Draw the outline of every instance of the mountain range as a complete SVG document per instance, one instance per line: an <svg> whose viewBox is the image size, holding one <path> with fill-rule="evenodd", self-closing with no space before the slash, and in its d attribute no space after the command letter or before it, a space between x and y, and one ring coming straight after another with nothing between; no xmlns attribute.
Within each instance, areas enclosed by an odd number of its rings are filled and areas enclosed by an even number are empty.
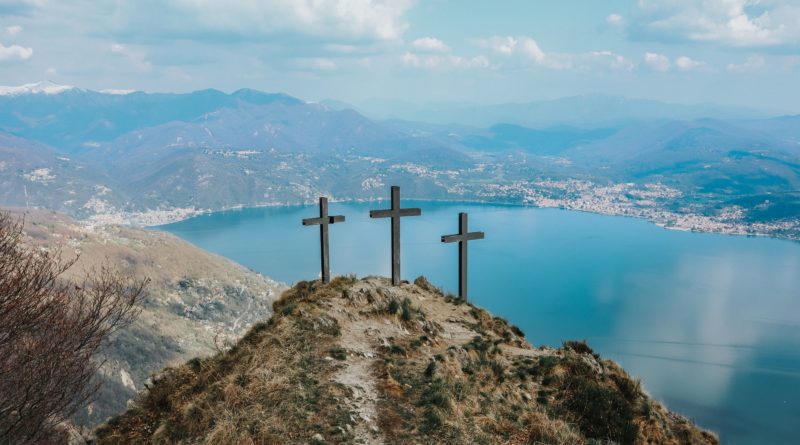
<svg viewBox="0 0 800 445"><path fill-rule="evenodd" d="M290 96L245 89L228 94L213 89L189 93L99 92L48 84L0 88L0 204L54 209L79 218L153 224L196 213L239 207L310 203L320 194L343 200L383 199L387 184L402 185L410 198L472 200L556 206L641 216L669 226L685 216L703 219L686 228L762 234L794 238L800 235L800 116L763 117L760 113L713 106L686 106L608 96L583 96L543 102L465 108L460 119L421 113L416 120L375 120L338 101L308 102ZM664 189L653 199L638 199L655 187ZM606 194L625 188L607 201Z"/></svg>
<svg viewBox="0 0 800 445"><path fill-rule="evenodd" d="M730 119L765 118L775 114L760 110L712 104L679 104L607 94L586 94L547 100L490 104L461 103L455 102L412 103L399 100L369 100L360 105L353 105L338 101L325 101L334 108L351 108L356 109L371 117L382 120L391 119L413 120L442 124L457 124L486 127L502 122L537 128L564 125L570 125L587 128L623 125L642 120L666 119L673 120L691 120L711 117Z"/></svg>

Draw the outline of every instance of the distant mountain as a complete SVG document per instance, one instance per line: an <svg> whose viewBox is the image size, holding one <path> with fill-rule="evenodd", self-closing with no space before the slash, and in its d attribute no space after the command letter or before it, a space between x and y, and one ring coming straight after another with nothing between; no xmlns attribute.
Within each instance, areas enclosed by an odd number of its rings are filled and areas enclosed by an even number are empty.
<svg viewBox="0 0 800 445"><path fill-rule="evenodd" d="M445 109L419 110L415 120L432 113L432 121L370 119L346 104L308 102L282 94L244 89L228 94L212 89L183 94L106 93L49 85L19 86L0 96L0 204L51 208L79 218L156 223L198 212L251 206L310 203L322 194L334 199L357 200L384 198L387 184L402 185L410 198L471 200L565 206L629 215L630 198L616 195L620 208L576 190L574 180L589 181L591 191L613 183L634 187L669 186L668 200L635 200L653 209L645 213L662 222L664 211L713 218L724 216L734 233L771 233L794 237L800 230L800 115L762 119L721 117L759 114L721 107L677 105L612 96L581 96L550 101L490 106L446 105ZM443 123L459 113L471 125ZM761 222L772 224L766 229L739 226ZM548 189L551 180L562 182L554 189Z"/></svg>
<svg viewBox="0 0 800 445"><path fill-rule="evenodd" d="M0 86L0 96L16 96L34 94L44 94L48 95L59 94L69 90L75 89L75 87L67 85L61 85L48 81L43 81L41 82L31 83L18 86Z"/></svg>
<svg viewBox="0 0 800 445"><path fill-rule="evenodd" d="M274 102L299 103L303 101L281 94L271 94L248 90L241 90L229 95L212 89L183 94L133 92L126 94L105 93L68 87L52 86L2 87L6 90L25 91L15 94L0 95L0 130L50 145L66 152L78 152L94 148L100 143L110 141L132 131L156 126L175 121L190 121L223 108L234 108L243 103L262 105ZM37 94L43 91L47 94Z"/></svg>
<svg viewBox="0 0 800 445"><path fill-rule="evenodd" d="M227 94L212 89L184 94L152 94L144 93L112 94L63 87L57 94L28 93L0 97L0 142L0 150L9 153L0 174L7 184L1 195L7 205L44 206L82 218L97 213L111 213L176 208L214 209L312 200L317 190L334 190L337 196L360 197L363 185L373 174L361 168L379 163L401 164L411 162L425 166L461 168L472 166L472 160L455 144L415 136L375 122L350 109L336 110L322 104L310 103L282 94L272 94L246 89ZM87 174L98 188L82 186ZM33 172L46 173L41 180ZM421 190L432 188L421 183Z"/></svg>
<svg viewBox="0 0 800 445"><path fill-rule="evenodd" d="M493 104L441 103L417 104L399 101L368 101L357 109L368 116L378 119L399 119L442 124L458 124L485 127L505 123L537 128L544 128L561 125L586 128L592 128L624 125L635 121L661 119L676 120L691 120L703 118L733 119L770 117L771 113L743 108L705 104L686 105L649 100L628 98L618 95L592 94L549 100L515 103Z"/></svg>
<svg viewBox="0 0 800 445"><path fill-rule="evenodd" d="M755 193L782 192L800 190L800 146L792 142L792 138L800 137L800 127L796 127L793 134L768 130L780 120L761 121L758 130L751 129L752 121L746 124L734 121L705 120L681 121L637 125L624 128L605 139L594 141L575 148L567 154L570 158L587 169L608 166L620 180L648 180L661 182L716 195L747 195Z"/></svg>
<svg viewBox="0 0 800 445"><path fill-rule="evenodd" d="M587 130L569 127L552 127L545 129L536 129L510 124L498 124L488 128L486 132L468 135L461 139L462 143L469 147L479 150L491 151L512 150L519 150L534 154L545 155L553 155L561 153L570 148L588 144L595 141L607 139L619 130L612 128L604 128Z"/></svg>
<svg viewBox="0 0 800 445"><path fill-rule="evenodd" d="M600 357L585 342L567 341L562 348L533 347L518 328L480 308L438 291L423 278L394 288L385 278L369 277L362 280L340 277L327 285L302 281L275 302L273 317L254 326L231 350L163 371L126 411L97 429L98 444L137 443L389 444L548 444L639 443L717 445L719 438L647 396L644 383L630 377L618 364Z"/></svg>
<svg viewBox="0 0 800 445"><path fill-rule="evenodd" d="M118 205L125 201L123 196L103 169L92 167L90 162L83 161L73 156L60 152L52 147L37 142L0 132L0 205L24 207L29 206L39 206L76 215L90 213L90 202L93 197L100 196L106 202Z"/></svg>
<svg viewBox="0 0 800 445"><path fill-rule="evenodd" d="M325 106L334 110L348 110L346 109L354 110L358 110L358 107L352 104L346 102L333 99L325 99L319 102L319 103Z"/></svg>

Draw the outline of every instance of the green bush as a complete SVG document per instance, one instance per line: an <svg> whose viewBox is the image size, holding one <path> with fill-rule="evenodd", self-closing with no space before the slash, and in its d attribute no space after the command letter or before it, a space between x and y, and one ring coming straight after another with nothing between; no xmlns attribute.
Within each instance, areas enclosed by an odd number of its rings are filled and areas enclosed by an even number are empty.
<svg viewBox="0 0 800 445"><path fill-rule="evenodd" d="M404 321L410 321L412 317L412 313L411 302L408 298L404 298L401 305L401 319Z"/></svg>
<svg viewBox="0 0 800 445"><path fill-rule="evenodd" d="M436 409L430 408L424 411L424 421L421 430L422 432L427 433L433 432L441 427L443 423L443 419L440 413Z"/></svg>
<svg viewBox="0 0 800 445"><path fill-rule="evenodd" d="M328 351L331 357L337 360L343 361L346 360L347 356L347 351L343 348L339 347L335 347L333 348L332 348Z"/></svg>
<svg viewBox="0 0 800 445"><path fill-rule="evenodd" d="M389 301L387 308L387 312L391 314L395 314L398 312L399 308L399 304L397 300L393 298Z"/></svg>
<svg viewBox="0 0 800 445"><path fill-rule="evenodd" d="M249 378L247 375L243 374L239 374L235 377L234 382L235 384L241 387L246 387L249 382Z"/></svg>
<svg viewBox="0 0 800 445"><path fill-rule="evenodd" d="M447 410L449 411L451 395L447 384L441 379L436 379L431 383L429 388L423 392L419 405L428 407L433 406Z"/></svg>
<svg viewBox="0 0 800 445"><path fill-rule="evenodd" d="M595 355L594 350L587 344L586 340L578 341L572 340L563 342L564 349L568 349L580 354L588 354Z"/></svg>
<svg viewBox="0 0 800 445"><path fill-rule="evenodd" d="M432 377L436 369L436 362L432 359L427 366L424 373L426 377Z"/></svg>
<svg viewBox="0 0 800 445"><path fill-rule="evenodd" d="M560 407L573 417L582 433L588 438L614 441L624 445L634 444L638 431L638 427L634 422L634 412L632 404L618 391L591 380L576 376L569 375L563 380L562 388L566 395Z"/></svg>
<svg viewBox="0 0 800 445"><path fill-rule="evenodd" d="M191 359L187 362L188 367L193 371L195 372L199 372L201 368L202 364L202 362L200 358L196 357Z"/></svg>
<svg viewBox="0 0 800 445"><path fill-rule="evenodd" d="M640 383L624 376L620 376L615 374L610 376L614 382L621 393L628 401L633 403L641 394L641 390Z"/></svg>

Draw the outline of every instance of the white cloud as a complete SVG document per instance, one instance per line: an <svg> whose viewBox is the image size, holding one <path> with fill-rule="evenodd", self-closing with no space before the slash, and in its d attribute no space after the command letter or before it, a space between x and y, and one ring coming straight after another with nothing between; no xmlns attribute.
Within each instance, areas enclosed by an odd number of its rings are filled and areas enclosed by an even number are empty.
<svg viewBox="0 0 800 445"><path fill-rule="evenodd" d="M18 25L12 25L14 26L9 26L4 29L6 29L6 33L12 36L19 34L22 30L22 27Z"/></svg>
<svg viewBox="0 0 800 445"><path fill-rule="evenodd" d="M412 42L412 46L416 49L421 51L438 52L449 52L451 51L450 47L445 44L442 40L436 38L428 37L424 37L416 39Z"/></svg>
<svg viewBox="0 0 800 445"><path fill-rule="evenodd" d="M158 3L158 22L153 21L154 12L141 6L140 2L121 2L114 12L123 33L138 29L143 23L150 30L151 36L169 38L177 36L188 37L199 36L206 37L215 34L243 40L262 40L268 37L293 35L314 38L330 38L342 40L355 40L383 41L399 39L408 27L402 18L412 5L412 0L255 0L241 1L219 0L175 0L168 3Z"/></svg>
<svg viewBox="0 0 800 445"><path fill-rule="evenodd" d="M296 65L302 68L310 69L320 71L331 71L337 69L337 64L333 60L326 58L302 58L295 61Z"/></svg>
<svg viewBox="0 0 800 445"><path fill-rule="evenodd" d="M510 36L494 36L487 39L482 39L478 40L478 44L483 47L486 47L497 53L504 54L513 54L518 43L518 39Z"/></svg>
<svg viewBox="0 0 800 445"><path fill-rule="evenodd" d="M106 94L113 95L126 95L134 93L137 90L129 89L115 89L111 88L113 89L101 89L99 92Z"/></svg>
<svg viewBox="0 0 800 445"><path fill-rule="evenodd" d="M759 55L750 55L744 62L740 64L730 64L727 66L728 70L733 71L745 72L748 71L755 71L764 68L766 65L766 61L764 57Z"/></svg>
<svg viewBox="0 0 800 445"><path fill-rule="evenodd" d="M344 54L351 54L357 52L358 50L357 46L342 44L332 43L330 44L326 44L323 48L328 51L335 53Z"/></svg>
<svg viewBox="0 0 800 445"><path fill-rule="evenodd" d="M23 60L29 59L33 54L33 49L29 47L24 47L17 45L5 46L0 43L0 61Z"/></svg>
<svg viewBox="0 0 800 445"><path fill-rule="evenodd" d="M489 49L504 59L513 66L515 63L521 66L539 66L555 70L581 70L585 71L598 69L633 70L635 64L620 54L609 51L593 51L585 53L565 53L545 52L533 38L525 36L494 36L489 38L476 40L478 46Z"/></svg>
<svg viewBox="0 0 800 445"><path fill-rule="evenodd" d="M614 13L607 15L606 20L607 24L611 25L612 26L618 26L622 25L624 21L623 17L619 14L615 13Z"/></svg>
<svg viewBox="0 0 800 445"><path fill-rule="evenodd" d="M522 53L526 56L538 62L542 62L546 59L545 54L534 39L526 37L522 37L519 41L519 48Z"/></svg>
<svg viewBox="0 0 800 445"><path fill-rule="evenodd" d="M638 0L635 19L631 25L632 35L640 37L670 42L676 40L714 43L735 47L772 47L788 45L793 46L800 45L800 2L779 0Z"/></svg>
<svg viewBox="0 0 800 445"><path fill-rule="evenodd" d="M431 69L464 68L489 68L491 65L488 59L483 56L479 56L471 58L454 55L450 54L446 55L422 55L410 52L406 52L402 57L402 63L406 66L417 68Z"/></svg>
<svg viewBox="0 0 800 445"><path fill-rule="evenodd" d="M333 59L340 68L348 64L339 58L375 57L380 54L395 56L402 54L403 36L408 26L405 15L416 0L173 0L167 1L149 0L102 2L91 0L74 0L68 3L46 0L48 5L38 14L56 22L62 17L79 17L70 20L71 26L82 29L84 37L111 39L130 50L124 54L136 65L138 71L152 70L154 74L169 66L190 66L193 72L198 66L246 54L276 69L279 65L290 69L298 66L297 60L311 60L315 58ZM31 27L27 22L21 22L22 26ZM315 68L324 69L326 62Z"/></svg>
<svg viewBox="0 0 800 445"><path fill-rule="evenodd" d="M695 69L706 65L706 62L698 61L694 60L689 57L685 56L681 56L675 59L675 65L680 69L686 71Z"/></svg>
<svg viewBox="0 0 800 445"><path fill-rule="evenodd" d="M490 68L491 64L489 60L484 56L478 56L471 58L468 62L471 66L475 67L484 68Z"/></svg>
<svg viewBox="0 0 800 445"><path fill-rule="evenodd" d="M635 68L635 64L624 56L610 51L595 51L588 54L590 61L588 62L598 62L602 65L606 65L612 69L616 69L630 71Z"/></svg>
<svg viewBox="0 0 800 445"><path fill-rule="evenodd" d="M655 70L660 71L665 71L669 70L671 64L669 58L661 54L646 52L644 56L644 62L650 67Z"/></svg>
<svg viewBox="0 0 800 445"><path fill-rule="evenodd" d="M482 47L487 48L498 54L507 56L516 55L540 65L552 68L563 68L562 63L555 58L548 57L533 38L525 36L493 36L486 39L481 39L477 41L478 45Z"/></svg>
<svg viewBox="0 0 800 445"><path fill-rule="evenodd" d="M125 58L140 72L147 72L151 70L152 66L151 62L147 59L146 54L143 50L118 43L112 43L110 47L111 53L119 55Z"/></svg>

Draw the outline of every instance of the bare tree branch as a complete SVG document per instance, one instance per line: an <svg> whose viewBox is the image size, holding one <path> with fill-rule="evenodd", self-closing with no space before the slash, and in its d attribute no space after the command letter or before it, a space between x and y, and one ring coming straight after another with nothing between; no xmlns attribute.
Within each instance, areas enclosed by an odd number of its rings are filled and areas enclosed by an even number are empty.
<svg viewBox="0 0 800 445"><path fill-rule="evenodd" d="M33 444L55 442L60 433L55 426L69 417L95 394L99 385L96 374L103 361L96 358L111 334L132 322L140 312L139 303L143 299L148 280L134 280L105 267L89 272L79 285L60 278L62 274L75 264L76 259L62 262L60 251L35 250L22 246L22 221L12 221L8 215L0 213L0 443Z"/></svg>

